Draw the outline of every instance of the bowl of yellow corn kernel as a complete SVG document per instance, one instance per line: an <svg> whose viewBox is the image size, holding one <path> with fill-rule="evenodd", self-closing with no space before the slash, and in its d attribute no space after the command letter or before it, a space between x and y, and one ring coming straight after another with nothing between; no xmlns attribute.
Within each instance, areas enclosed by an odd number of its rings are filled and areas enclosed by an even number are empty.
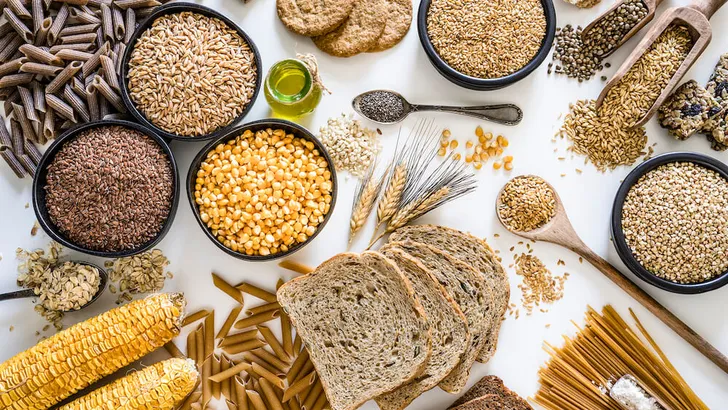
<svg viewBox="0 0 728 410"><path fill-rule="evenodd" d="M306 129L292 122L276 119L266 119L248 123L236 128L207 144L193 160L187 177L189 201L196 219L206 234L220 249L239 259L254 261L265 261L286 256L300 249L312 240L327 223L336 202L337 184L335 171L330 157L322 143Z"/></svg>

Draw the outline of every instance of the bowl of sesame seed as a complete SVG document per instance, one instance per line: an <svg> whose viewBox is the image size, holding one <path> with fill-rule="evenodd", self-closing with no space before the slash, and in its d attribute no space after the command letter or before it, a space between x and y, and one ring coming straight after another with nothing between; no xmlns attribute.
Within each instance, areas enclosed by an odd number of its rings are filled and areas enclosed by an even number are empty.
<svg viewBox="0 0 728 410"><path fill-rule="evenodd" d="M523 79L536 69L547 57L554 40L556 28L556 15L552 0L526 0L514 2L507 0L476 0L464 2L453 0L423 0L420 4L418 15L418 32L421 43L430 61L439 73L453 83L465 88L484 91L499 89L513 84Z"/></svg>
<svg viewBox="0 0 728 410"><path fill-rule="evenodd" d="M728 166L722 162L706 155L689 152L677 152L657 156L639 165L625 178L616 195L612 210L611 231L615 248L621 260L639 278L664 290L684 294L696 294L718 289L728 283L728 199Z"/></svg>

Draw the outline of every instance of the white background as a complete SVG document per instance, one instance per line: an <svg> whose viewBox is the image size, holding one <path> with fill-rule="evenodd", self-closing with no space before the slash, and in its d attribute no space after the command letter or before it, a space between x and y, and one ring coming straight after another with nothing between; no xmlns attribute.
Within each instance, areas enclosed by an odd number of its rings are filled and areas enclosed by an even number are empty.
<svg viewBox="0 0 728 410"><path fill-rule="evenodd" d="M315 132L331 116L350 111L350 100L359 93L374 88L396 89L414 103L470 105L511 102L524 108L524 121L516 127L499 126L453 115L433 115L440 126L450 128L463 145L480 123L486 131L502 134L512 142L506 151L515 157L513 172L495 171L488 165L477 174L478 190L424 217L419 222L435 223L468 231L487 239L494 248L500 250L507 268L513 256L509 249L521 240L502 229L494 215L494 198L508 178L525 173L540 174L556 187L577 232L590 247L626 273L610 242L608 224L614 193L630 168L624 167L604 174L565 153L566 143L550 141L571 101L597 96L603 83L597 78L582 84L564 77L547 76L545 63L528 77L510 88L491 92L470 91L454 85L440 76L430 64L417 38L416 20L403 42L389 51L344 59L331 57L317 50L310 40L288 32L276 17L274 0L251 0L248 4L235 0L204 1L236 22L253 38L262 55L264 73L276 61L302 53L313 53L318 57L324 82L333 94L325 97L315 113L300 122ZM487 365L475 364L470 384L485 375L496 374L523 397L533 395L538 388L537 369L548 357L542 349L543 341L560 344L562 333L573 333L572 319L581 324L587 304L599 309L608 302L624 315L632 307L694 390L713 409L725 408L728 397L728 377L587 263L579 264L578 257L563 248L539 242L534 251L555 274L570 273L563 299L550 307L550 312L504 321L497 354ZM209 272L214 269L230 282L248 281L272 289L279 277L291 277L274 263L246 263L225 254L207 239L193 218L183 186L178 211L171 230L159 246L170 260L174 279L167 281L164 291L184 291L191 311L203 308L216 308L218 329L233 306L232 300L213 287ZM17 180L4 163L0 167L0 291L16 290L15 248L46 247L49 238L41 232L35 237L29 236L34 220L33 210L25 205L31 201L30 179ZM724 353L728 354L728 320L725 316L728 287L704 295L684 296L664 292L636 279L637 283ZM295 255L295 260L313 265L347 249L349 209L356 181L341 172L339 198L331 221L310 245ZM46 324L34 311L30 300L3 301L0 310L0 362L37 343L35 332ZM728 6L713 17L714 40L687 76L705 84L720 54L728 51ZM687 142L675 141L652 120L648 125L649 144L657 143L656 153L684 150L703 152L726 161L728 154L711 151L704 137L695 135ZM585 25L610 4L607 0L591 10L580 10L559 0L555 0L559 26L568 23ZM190 162L204 143L173 142L172 146L183 182ZM420 397L410 408L419 409L443 408L456 398L436 389ZM66 317L65 324L72 324L114 307L115 297L108 292L92 307ZM597 75L612 75L639 39L633 39L609 59L613 67ZM391 156L399 126L382 127L384 156ZM270 116L262 91L247 118L253 120ZM371 235L371 220L351 249L362 250ZM518 277L509 267L513 303L519 303ZM405 131L425 114L418 114L404 122ZM159 353L143 360L146 365L165 355ZM666 0L659 11L682 3ZM187 328L177 343L183 348ZM252 306L260 302L249 296L247 304ZM565 267L555 265L558 258L567 262ZM71 254L86 260L102 262L93 258ZM370 401L364 408L377 408ZM579 176L575 168L584 169Z"/></svg>

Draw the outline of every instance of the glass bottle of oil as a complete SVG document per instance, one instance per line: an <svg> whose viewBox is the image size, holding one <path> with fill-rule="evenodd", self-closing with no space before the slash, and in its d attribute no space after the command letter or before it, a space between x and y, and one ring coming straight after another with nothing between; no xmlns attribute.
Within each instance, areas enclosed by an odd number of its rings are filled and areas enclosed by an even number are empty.
<svg viewBox="0 0 728 410"><path fill-rule="evenodd" d="M269 71L264 84L264 93L268 103L276 115L285 118L296 118L313 112L321 100L322 92L321 86L315 82L311 72L305 63L297 59L288 59L277 62Z"/></svg>

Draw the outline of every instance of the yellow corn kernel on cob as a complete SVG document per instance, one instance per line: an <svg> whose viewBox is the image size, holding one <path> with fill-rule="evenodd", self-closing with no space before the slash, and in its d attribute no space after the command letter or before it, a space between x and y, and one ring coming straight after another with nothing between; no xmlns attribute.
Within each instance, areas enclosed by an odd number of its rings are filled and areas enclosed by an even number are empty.
<svg viewBox="0 0 728 410"><path fill-rule="evenodd" d="M45 410L81 389L127 365L163 345L179 334L185 301L181 294L159 294L127 304L75 325L39 343L35 346L0 364L0 410L10 409L19 410Z"/></svg>
<svg viewBox="0 0 728 410"><path fill-rule="evenodd" d="M199 375L195 362L189 359L173 358L155 364L140 371L135 372L110 384L100 388L58 409L61 410L171 410L196 388Z"/></svg>

